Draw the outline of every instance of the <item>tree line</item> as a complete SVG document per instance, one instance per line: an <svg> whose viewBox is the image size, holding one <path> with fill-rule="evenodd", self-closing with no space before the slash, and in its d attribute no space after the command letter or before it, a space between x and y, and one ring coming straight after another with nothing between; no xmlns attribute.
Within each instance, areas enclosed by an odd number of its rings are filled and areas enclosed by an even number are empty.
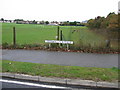
<svg viewBox="0 0 120 90"><path fill-rule="evenodd" d="M118 33L120 32L120 25L119 18L120 20L119 16L120 18L120 14L116 14L113 12L111 13L110 13L106 16L108 17L103 17L99 16L94 19L92 19L88 20L87 25L87 27L91 30L95 30L95 31L106 35L106 37L108 37L110 39L118 39L119 37Z"/></svg>
<svg viewBox="0 0 120 90"><path fill-rule="evenodd" d="M99 16L94 19L92 19L88 20L87 26L91 29L110 29L114 30L112 29L117 30L119 29L118 22L118 14L116 14L113 12L114 13L109 13L106 18L104 17Z"/></svg>

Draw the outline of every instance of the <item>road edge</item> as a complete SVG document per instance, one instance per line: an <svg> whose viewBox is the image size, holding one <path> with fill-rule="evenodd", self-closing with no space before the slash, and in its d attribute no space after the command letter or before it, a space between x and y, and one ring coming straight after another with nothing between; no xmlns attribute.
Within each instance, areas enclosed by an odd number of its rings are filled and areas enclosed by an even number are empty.
<svg viewBox="0 0 120 90"><path fill-rule="evenodd" d="M109 88L119 88L119 83L118 82L114 83L108 82L96 82L91 80L87 80L75 79L69 79L65 78L67 79L62 78L58 78L54 77L55 78L51 77L53 78L49 77L47 77L35 76L23 74L11 73L0 73L0 77L6 77L19 79L26 80L38 81L43 82L56 83L60 84L73 85L87 86L94 87Z"/></svg>

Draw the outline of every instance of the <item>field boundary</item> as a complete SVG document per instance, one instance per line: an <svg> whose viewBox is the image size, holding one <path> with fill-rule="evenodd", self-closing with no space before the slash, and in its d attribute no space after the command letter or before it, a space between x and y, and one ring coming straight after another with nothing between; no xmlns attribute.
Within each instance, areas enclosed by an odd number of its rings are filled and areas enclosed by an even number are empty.
<svg viewBox="0 0 120 90"><path fill-rule="evenodd" d="M120 51L119 50L105 49L101 48L103 49L99 48L101 49L97 49L87 48L82 48L78 50L74 49L70 49L69 47L69 49L67 48L53 47L48 48L50 47L48 46L43 46L39 45L41 46L29 45L21 45L23 46L16 45L16 47L15 47L12 45L6 45L4 46L3 44L1 47L0 45L0 49L4 49L15 50L19 49L28 50L41 50L52 51L56 51L69 52L73 52L86 53L92 53L105 54L120 54Z"/></svg>
<svg viewBox="0 0 120 90"><path fill-rule="evenodd" d="M92 29L91 31L88 27L84 26L86 27L81 26L77 27L73 26L59 26L59 29L58 26L52 26L32 25L20 24L22 25L16 24L12 24L4 23L2 26L2 47L5 48L9 49L12 48L20 49L27 48L37 48L37 49L42 47L42 45L44 49L48 48L49 44L47 44L46 45L45 40L54 40L69 41L73 41L74 43L73 45L69 45L70 50L76 50L84 52L107 52L105 51L112 52L118 52L118 42L114 40L116 42L110 41L104 36L100 34L96 34ZM56 48L62 48L66 49L67 46L63 44L51 44L51 49ZM15 35L14 30L15 29L16 33ZM14 26L15 28L13 28Z"/></svg>

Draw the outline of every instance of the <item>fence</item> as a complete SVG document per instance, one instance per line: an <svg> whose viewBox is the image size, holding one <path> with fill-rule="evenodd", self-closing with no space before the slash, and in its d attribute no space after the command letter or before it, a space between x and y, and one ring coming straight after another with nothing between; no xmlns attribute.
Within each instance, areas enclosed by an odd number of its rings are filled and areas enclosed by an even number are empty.
<svg viewBox="0 0 120 90"><path fill-rule="evenodd" d="M106 41L106 39L101 35L96 34L88 29L87 27L79 26L57 26L37 25L21 24L8 24L4 23L3 25L2 34L2 44L6 43L8 44L19 45L26 45L30 44L35 46L36 45L49 45L44 42L46 40L53 40L74 41L74 45L70 45L71 50L73 47L74 49L87 48L95 48L93 49L100 48L107 48L108 45L110 48L117 49L118 47L117 43L112 43L112 42L108 44ZM64 44L63 47L65 46L66 47ZM14 28L12 27L15 26Z"/></svg>

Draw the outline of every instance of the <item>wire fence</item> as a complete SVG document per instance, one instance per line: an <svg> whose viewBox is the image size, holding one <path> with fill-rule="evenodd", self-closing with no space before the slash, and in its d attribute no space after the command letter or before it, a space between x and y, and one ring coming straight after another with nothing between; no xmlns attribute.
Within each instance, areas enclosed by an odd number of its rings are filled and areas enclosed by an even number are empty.
<svg viewBox="0 0 120 90"><path fill-rule="evenodd" d="M15 28L13 27L14 25L7 25L7 27L3 26L2 33L2 41L3 46L7 44L6 43L9 45L13 44L14 46L17 45L29 45L31 44L32 46L43 45L48 45L45 42L45 40L57 40L68 41L72 41L75 43L72 45L70 45L70 47L75 49L86 48L90 48L94 49L99 48L107 48L118 49L118 44L117 39L108 40L101 35L97 34L92 31L88 30L88 28L87 27L79 26L47 26L35 25L31 25L19 24L15 26ZM58 46L58 43L57 45L53 45L52 43L53 47ZM63 47L65 46L66 48L66 45L63 45ZM62 35L61 33L62 31Z"/></svg>

